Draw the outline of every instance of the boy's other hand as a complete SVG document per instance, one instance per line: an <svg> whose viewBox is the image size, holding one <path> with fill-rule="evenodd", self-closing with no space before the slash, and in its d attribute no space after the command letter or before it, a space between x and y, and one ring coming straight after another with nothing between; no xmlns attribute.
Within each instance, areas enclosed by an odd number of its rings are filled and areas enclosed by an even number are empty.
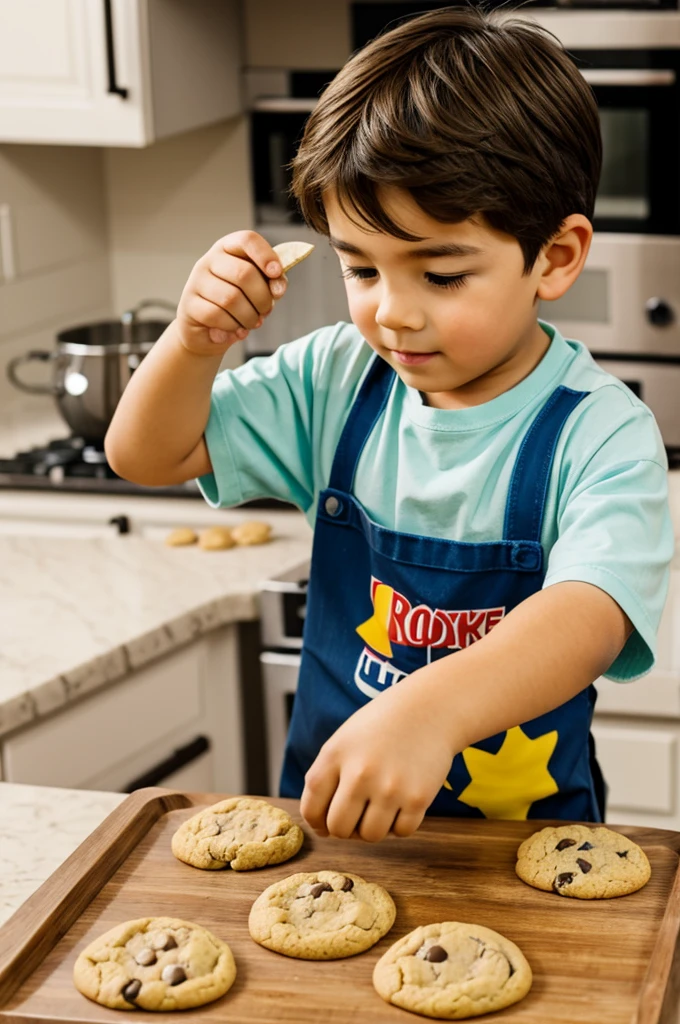
<svg viewBox="0 0 680 1024"><path fill-rule="evenodd" d="M361 708L345 721L323 746L307 774L301 801L301 814L318 835L342 838L356 837L376 843L390 832L407 837L417 830L430 804L442 786L450 770L454 754L436 709L424 701L421 688L403 681Z"/></svg>
<svg viewBox="0 0 680 1024"><path fill-rule="evenodd" d="M279 258L267 241L255 231L239 231L220 238L194 266L182 293L177 311L176 327L181 344L191 352L201 355L219 355L236 342L247 337L249 331L260 326L273 307L275 300L285 293L286 283Z"/></svg>

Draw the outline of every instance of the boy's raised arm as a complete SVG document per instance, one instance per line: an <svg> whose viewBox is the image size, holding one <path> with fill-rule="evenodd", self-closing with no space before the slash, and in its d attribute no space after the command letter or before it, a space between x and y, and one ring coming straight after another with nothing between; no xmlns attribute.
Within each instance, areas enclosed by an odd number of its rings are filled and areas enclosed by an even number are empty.
<svg viewBox="0 0 680 1024"><path fill-rule="evenodd" d="M134 482L151 486L176 483L207 473L212 469L203 435L209 417L211 388L226 349L260 325L273 308L274 300L282 295L286 286L277 254L263 237L252 231L243 231L222 237L193 267L179 302L176 318L165 330L130 381L118 405L105 439L106 456L115 473Z"/></svg>

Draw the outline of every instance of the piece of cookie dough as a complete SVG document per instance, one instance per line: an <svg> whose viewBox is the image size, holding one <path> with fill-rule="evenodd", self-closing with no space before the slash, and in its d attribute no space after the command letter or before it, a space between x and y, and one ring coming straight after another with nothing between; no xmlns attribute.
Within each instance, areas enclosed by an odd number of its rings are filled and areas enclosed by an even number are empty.
<svg viewBox="0 0 680 1024"><path fill-rule="evenodd" d="M272 247L279 258L284 272L285 273L307 257L315 248L313 244L304 242L294 241L280 243Z"/></svg>
<svg viewBox="0 0 680 1024"><path fill-rule="evenodd" d="M230 865L233 870L249 870L283 862L294 856L302 845L304 833L285 811L262 800L250 798L229 798L204 809L184 822L173 836L171 846L173 854L181 861L201 869L221 869Z"/></svg>
<svg viewBox="0 0 680 1024"><path fill-rule="evenodd" d="M165 544L169 546L185 546L194 544L198 540L198 536L194 530L188 527L179 527L172 530L165 538Z"/></svg>
<svg viewBox="0 0 680 1024"><path fill-rule="evenodd" d="M515 873L526 883L541 890L552 891L562 896L584 899L610 898L630 894L644 886L651 876L650 864L643 850L629 838L603 827L590 827L582 825L566 825L557 827L546 827L531 836L519 846Z"/></svg>
<svg viewBox="0 0 680 1024"><path fill-rule="evenodd" d="M110 930L89 944L79 955L74 965L73 978L76 988L91 1000L111 1009L171 1011L198 1007L218 999L231 987L236 976L236 966L229 946L203 927L180 919L165 917L151 917L126 922Z"/></svg>
<svg viewBox="0 0 680 1024"><path fill-rule="evenodd" d="M527 960L516 945L498 933L486 927L458 922L443 922L417 928L392 945L375 965L372 982L380 996L389 1003L427 1017L454 1020L477 1016L507 1007L523 998L532 985L532 972Z"/></svg>
<svg viewBox="0 0 680 1024"><path fill-rule="evenodd" d="M397 913L392 898L381 886L368 882L356 875L327 871L297 873L270 885L255 901L249 914L249 931L254 940L269 949L291 957L314 960L324 960L348 957L369 949L391 928Z"/></svg>
<svg viewBox="0 0 680 1024"><path fill-rule="evenodd" d="M233 538L231 529L223 526L215 526L204 529L199 536L198 541L199 547L204 550L222 550L231 548L235 546L235 542Z"/></svg>
<svg viewBox="0 0 680 1024"><path fill-rule="evenodd" d="M231 529L232 536L236 544L243 546L256 545L263 544L269 541L271 536L271 526L267 523L259 521L247 521Z"/></svg>

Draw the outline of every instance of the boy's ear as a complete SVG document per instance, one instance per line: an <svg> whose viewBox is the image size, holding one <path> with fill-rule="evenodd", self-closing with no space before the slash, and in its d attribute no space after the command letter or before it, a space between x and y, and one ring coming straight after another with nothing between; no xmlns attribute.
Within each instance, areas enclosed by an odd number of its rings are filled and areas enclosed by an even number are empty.
<svg viewBox="0 0 680 1024"><path fill-rule="evenodd" d="M542 267L538 281L536 299L549 300L559 299L574 282L583 268L591 244L593 229L591 222L582 214L572 214L565 219L557 233L544 248L540 257Z"/></svg>

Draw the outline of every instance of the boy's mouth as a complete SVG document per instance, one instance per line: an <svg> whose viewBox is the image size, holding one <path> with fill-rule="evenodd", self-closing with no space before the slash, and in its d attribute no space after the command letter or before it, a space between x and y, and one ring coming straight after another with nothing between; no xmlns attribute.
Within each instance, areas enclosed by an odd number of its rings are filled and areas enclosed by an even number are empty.
<svg viewBox="0 0 680 1024"><path fill-rule="evenodd" d="M426 362L435 356L436 352L424 353L411 352L405 351L391 350L391 353L397 362L409 366L418 365Z"/></svg>

